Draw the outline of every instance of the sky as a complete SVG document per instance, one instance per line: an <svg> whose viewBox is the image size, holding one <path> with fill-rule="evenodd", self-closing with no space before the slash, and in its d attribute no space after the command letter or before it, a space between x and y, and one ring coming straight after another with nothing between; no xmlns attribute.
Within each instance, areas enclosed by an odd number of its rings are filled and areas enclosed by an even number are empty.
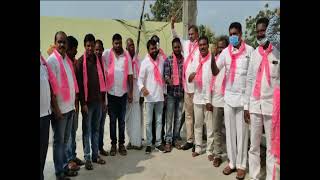
<svg viewBox="0 0 320 180"><path fill-rule="evenodd" d="M47 16L81 18L108 19L115 19L138 20L140 19L141 10L143 1L67 1L48 1L40 0L40 16ZM198 0L197 3L198 12L197 17L197 24L203 24L208 26L218 35L227 34L230 23L236 21L240 22L245 29L245 19L250 16L254 16L262 9L267 2L270 9L274 9L280 6L280 1L210 1ZM146 0L145 12L150 12L149 6L156 1Z"/></svg>

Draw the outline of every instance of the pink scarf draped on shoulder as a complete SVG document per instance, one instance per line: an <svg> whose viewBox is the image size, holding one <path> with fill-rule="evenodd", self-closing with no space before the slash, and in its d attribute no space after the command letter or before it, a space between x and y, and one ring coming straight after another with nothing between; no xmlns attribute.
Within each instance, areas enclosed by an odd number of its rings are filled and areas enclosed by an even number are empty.
<svg viewBox="0 0 320 180"><path fill-rule="evenodd" d="M196 72L195 81L197 85L201 90L203 86L202 80L203 78L202 79L203 75L202 77L203 73L203 64L208 61L211 54L210 52L204 57L202 57L200 53L199 57L200 55L199 64L196 70Z"/></svg>
<svg viewBox="0 0 320 180"><path fill-rule="evenodd" d="M273 104L272 123L271 142L271 153L275 156L276 160L276 163L280 164L280 88L279 86L275 86L274 91L273 100ZM273 180L275 179L276 173L276 164L274 164L273 173Z"/></svg>
<svg viewBox="0 0 320 180"><path fill-rule="evenodd" d="M41 55L40 56L42 64L44 64L46 66L48 73L49 82L51 86L53 92L51 92L55 95L57 95L57 94L59 90L58 83L56 77L52 71L51 69L46 62L45 58Z"/></svg>
<svg viewBox="0 0 320 180"><path fill-rule="evenodd" d="M161 55L164 61L168 60L167 59L167 57L164 52L162 48L161 49L160 47L159 52Z"/></svg>
<svg viewBox="0 0 320 180"><path fill-rule="evenodd" d="M132 67L133 71L135 71L137 75L138 78L139 74L139 69L140 71L139 66L139 61L138 63L139 59L138 55L135 55L132 61Z"/></svg>
<svg viewBox="0 0 320 180"><path fill-rule="evenodd" d="M70 91L67 74L63 64L63 60L61 55L60 55L56 49L53 52L57 59L60 67L60 73L61 81L60 92L62 96L64 102L69 101L70 99ZM72 72L72 75L74 84L75 92L78 93L79 91L77 82L76 77L75 75L72 61L69 59L67 55L66 54L67 58L67 62Z"/></svg>
<svg viewBox="0 0 320 180"><path fill-rule="evenodd" d="M231 80L231 84L233 84L235 76L235 74L237 66L236 60L244 53L246 49L245 50L245 45L244 41L241 41L241 46L240 44L239 52L234 54L232 52L232 47L234 47L230 44L229 43L228 50L229 54L231 58L230 73L229 80ZM221 90L223 95L225 94L226 84L226 73L221 87Z"/></svg>
<svg viewBox="0 0 320 180"><path fill-rule="evenodd" d="M188 56L187 57L184 62L183 67L183 79L182 77L184 89L185 91L187 88L186 83L186 79L188 79L184 76L186 76L186 70L191 60L191 62L193 61L193 57L194 53L196 50L197 49L199 48L198 41L196 41L193 43L190 40L188 48L189 52ZM193 49L190 48L192 48L192 44L193 45Z"/></svg>
<svg viewBox="0 0 320 180"><path fill-rule="evenodd" d="M115 63L115 55L112 47L110 50L110 51L108 59L109 59L108 69L107 72L107 76L106 80L107 80L106 86L106 90L108 91L113 87L114 83L114 79ZM125 57L124 68L123 77L124 75L123 82L123 91L126 91L127 89L127 82L129 71L129 53L124 50L123 52Z"/></svg>
<svg viewBox="0 0 320 180"><path fill-rule="evenodd" d="M152 63L154 68L153 69L154 76L156 83L158 83L161 87L163 84L163 82L162 77L160 71L158 67L159 63L160 63L159 56L156 57L158 58L154 61L152 57L151 58L150 54L148 54L149 59L151 63Z"/></svg>
<svg viewBox="0 0 320 180"><path fill-rule="evenodd" d="M260 99L261 91L261 83L262 79L263 71L265 71L266 76L269 87L271 86L270 71L269 63L268 59L268 55L272 52L272 47L271 42L265 52L262 46L260 46L258 47L258 51L262 58L257 74L256 80L254 88L253 95L256 99Z"/></svg>
<svg viewBox="0 0 320 180"><path fill-rule="evenodd" d="M179 85L179 73L178 66L178 62L177 58L173 52L172 55L173 59L172 66L172 71L173 85L175 85L175 86Z"/></svg>
<svg viewBox="0 0 320 180"><path fill-rule="evenodd" d="M105 82L103 70L101 62L101 61L96 55L96 66L98 74L99 84L100 88L100 92L104 92L106 91L106 87ZM86 52L85 50L83 57L83 80L85 97L85 101L87 101L88 95L88 83L87 66L87 61Z"/></svg>

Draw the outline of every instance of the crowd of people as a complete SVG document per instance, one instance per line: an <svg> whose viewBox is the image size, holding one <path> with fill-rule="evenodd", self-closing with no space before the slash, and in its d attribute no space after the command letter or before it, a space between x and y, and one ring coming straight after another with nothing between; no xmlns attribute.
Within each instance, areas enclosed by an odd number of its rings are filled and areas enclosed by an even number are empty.
<svg viewBox="0 0 320 180"><path fill-rule="evenodd" d="M280 18L280 9L272 19L260 18L256 23L256 36L259 46L255 49L242 40L242 25L238 22L231 23L228 30L229 38L218 38L215 51L210 51L208 36L199 37L198 27L193 25L188 28L188 40L183 40L175 31L175 18L171 18L172 40L172 53L166 55L160 47L160 39L155 34L146 44L148 52L143 59L136 52L134 41L130 38L125 40L126 49L123 48L121 35L117 33L112 36L112 49L105 49L102 40L96 40L93 34L86 34L83 41L85 51L81 57L76 59L78 41L61 30L54 35L54 44L48 51L49 57L46 59L40 54L40 179L45 179L43 174L48 148L50 121L53 129L53 156L56 180L67 180L76 175L83 164L87 170L93 170L92 162L103 165L107 162L101 156L114 156L118 153L124 157L130 149L141 150L145 147L145 153L150 154L154 149L168 154L174 148L181 150L190 150L193 158L205 153L214 167L219 167L222 161L223 148L226 144L228 163L222 173L226 175L237 172L236 179L244 179L248 167L250 179L259 180L260 168L260 146L263 129L266 135L267 154L266 159L266 180L279 179L280 157L280 34L275 28ZM81 110L82 116L82 134L84 161L77 157L76 135L78 127L78 116ZM104 150L104 128L107 115L109 116L111 147L110 151ZM184 144L180 134L183 122L186 127L186 141ZM206 149L202 149L204 133L206 141ZM128 143L125 148L125 130L128 135ZM144 123L145 127L146 140L143 145ZM222 133L225 126L226 133Z"/></svg>

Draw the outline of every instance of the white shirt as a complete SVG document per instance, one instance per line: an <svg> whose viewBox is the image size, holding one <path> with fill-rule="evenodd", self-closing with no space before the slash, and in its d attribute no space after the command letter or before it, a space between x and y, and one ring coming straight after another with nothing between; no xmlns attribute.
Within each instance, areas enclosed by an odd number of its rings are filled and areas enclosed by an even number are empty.
<svg viewBox="0 0 320 180"><path fill-rule="evenodd" d="M186 84L187 90L186 88L185 92L190 93L194 93L195 89L195 88L194 82L189 83L188 80L188 78L193 71L194 73L193 67L192 69L191 65L194 61L200 54L199 48L196 48L193 54L193 58L192 56L193 61L189 63L186 69ZM180 40L182 45L182 49L185 62L186 61L188 56L190 52L189 51L189 46L191 42L190 40L184 40L180 37L179 37L174 29L172 29L172 33L173 37L178 37ZM191 52L193 49L193 43L191 46ZM196 67L198 62L194 62L196 63L195 65Z"/></svg>
<svg viewBox="0 0 320 180"><path fill-rule="evenodd" d="M120 97L124 95L124 94L128 92L128 84L127 87L124 91L123 88L124 70L125 57L124 53L117 57L116 56L115 52L114 55L114 67L114 83L112 87L108 92L111 95ZM109 60L109 54L111 49L106 49L103 53L102 57L106 70L108 70ZM132 61L130 56L129 54L128 63L128 75L132 75Z"/></svg>
<svg viewBox="0 0 320 180"><path fill-rule="evenodd" d="M136 69L135 65L131 65L133 66L133 102L139 102L139 100L141 96L141 95L138 85L138 73ZM140 57L138 55L137 58L137 62L138 62L137 64L140 71L141 64L141 60L142 61ZM133 58L136 58L136 54L135 57Z"/></svg>
<svg viewBox="0 0 320 180"><path fill-rule="evenodd" d="M75 109L75 93L74 82L72 74L72 71L66 59L66 54L64 59L63 57L63 65L67 75L69 88L70 92L70 97L69 101L65 102L63 100L61 94L58 94L57 97L57 103L61 113L66 113ZM47 64L48 64L55 75L57 79L59 87L61 87L60 65L54 53L53 52L48 58L48 60ZM62 56L59 54L61 57L62 59Z"/></svg>
<svg viewBox="0 0 320 180"><path fill-rule="evenodd" d="M142 94L141 90L144 86L149 92L149 95L145 97L145 102L157 102L164 101L164 86L165 82L161 87L158 83L156 83L154 75L154 66L152 62L150 60L148 54L147 54L144 59L141 63L140 71L138 79L138 84L139 90ZM157 66L160 71L161 75L162 79L163 78L164 60L161 55L159 58L159 62Z"/></svg>
<svg viewBox="0 0 320 180"><path fill-rule="evenodd" d="M51 114L51 103L50 105L51 98L49 80L48 73L47 69L45 65L41 63L40 67L40 117L43 117L48 115ZM39 61L41 62L41 60Z"/></svg>
<svg viewBox="0 0 320 180"><path fill-rule="evenodd" d="M260 100L257 100L253 95L254 88L256 83L257 73L259 69L260 64L262 60L262 57L258 51L258 48L253 52L250 61L247 78L246 99L247 99L246 103L249 103L249 109L250 113L254 113L266 115L272 115L273 107L273 94L274 86L280 79L280 53L277 49L273 47L272 52L268 56L269 66L270 70L270 74L271 86L269 87L266 76L265 69L262 74Z"/></svg>
<svg viewBox="0 0 320 180"><path fill-rule="evenodd" d="M208 81L209 81L208 85L206 89L206 103L212 104L215 107L224 107L224 96L221 90L224 77L225 77L225 69L223 66L222 68L218 74L218 75L215 76L215 82L213 88L213 92L210 88L210 85L212 77L213 76L209 76L212 75L211 66L209 69L208 67L208 72L206 72Z"/></svg>
<svg viewBox="0 0 320 180"><path fill-rule="evenodd" d="M232 107L242 107L246 104L244 102L245 97L246 81L247 72L251 55L254 49L250 46L246 44L245 45L245 52L241 55L240 55L236 61L236 65L235 76L233 84L231 84L230 75L231 56L230 55L228 49L228 47L223 50L220 55L216 63L218 68L219 69L223 69L221 68L225 67L226 73L226 87L224 99L225 103L226 103ZM233 47L232 48L232 53L234 54L238 52L239 50ZM244 107L245 111L249 107Z"/></svg>
<svg viewBox="0 0 320 180"><path fill-rule="evenodd" d="M209 81L208 77L209 75L207 74L211 68L211 53L209 52L210 54L209 59L203 64L202 69L202 86L203 86L200 90L200 86L199 88L196 82L195 84L196 79L194 77L193 81L195 85L195 89L194 93L193 102L195 104L200 104L205 105L206 103L206 90L209 85ZM194 60L199 61L199 57L198 57ZM194 71L192 72L195 72L197 68L197 66Z"/></svg>

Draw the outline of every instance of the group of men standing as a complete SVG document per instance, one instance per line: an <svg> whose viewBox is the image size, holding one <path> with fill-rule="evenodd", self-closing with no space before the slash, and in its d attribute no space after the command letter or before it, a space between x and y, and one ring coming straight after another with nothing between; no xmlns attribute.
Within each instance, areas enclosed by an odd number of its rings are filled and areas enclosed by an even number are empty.
<svg viewBox="0 0 320 180"><path fill-rule="evenodd" d="M143 110L145 106L146 118L146 154L152 153L153 137L155 141L155 149L162 152L171 152L172 147L184 150L192 149L192 156L196 157L203 153L203 143L204 123L206 134L206 154L215 167L219 167L222 162L223 146L223 139L226 138L227 155L230 163L223 169L223 174L228 175L237 170L237 179L244 179L247 167L248 142L250 125L249 175L251 179L259 179L260 165L260 144L263 125L265 129L267 144L267 180L271 180L276 162L280 164L278 150L272 151L271 144L277 144L279 137L273 134L273 129L279 129L279 118L275 118L274 102L274 90L279 87L280 79L280 43L271 38L276 21L272 25L267 18L260 18L256 23L257 39L259 46L255 49L245 43L242 39L242 28L240 23L236 22L229 24L229 39L222 38L218 40L216 52L209 52L209 39L205 36L199 37L198 29L195 25L188 27L189 40L180 39L174 28L175 18L171 18L172 38L172 53L167 57L161 48L159 38L151 38L147 43L148 54L142 60L136 52L132 38L126 39L126 50L122 48L122 38L120 34L114 34L112 38L112 48L104 50L102 40L96 40L93 34L87 34L84 39L84 54L76 61L78 42L74 37L68 36L62 31L57 32L54 37L55 47L46 61L41 55L40 62L40 177L43 180L43 172L48 146L50 120L53 128L53 155L56 177L60 180L67 180L69 176L77 176L81 165L85 165L86 170L93 170L92 162L100 164L107 163L100 155L127 155L127 149L142 150L143 126ZM76 156L76 133L78 125L79 104L82 112L82 134L84 157L84 162ZM110 152L105 151L103 147L104 126L107 112L110 118L110 128L111 148ZM185 114L185 122L187 135L185 144L181 143L180 131L183 110ZM125 128L129 137L127 148L124 146L125 140ZM226 136L221 132L225 123ZM165 114L165 121L163 125L163 114ZM116 134L118 121L118 139ZM151 131L155 129L155 138ZM273 19L280 18L277 14ZM278 159L275 162L274 153Z"/></svg>

